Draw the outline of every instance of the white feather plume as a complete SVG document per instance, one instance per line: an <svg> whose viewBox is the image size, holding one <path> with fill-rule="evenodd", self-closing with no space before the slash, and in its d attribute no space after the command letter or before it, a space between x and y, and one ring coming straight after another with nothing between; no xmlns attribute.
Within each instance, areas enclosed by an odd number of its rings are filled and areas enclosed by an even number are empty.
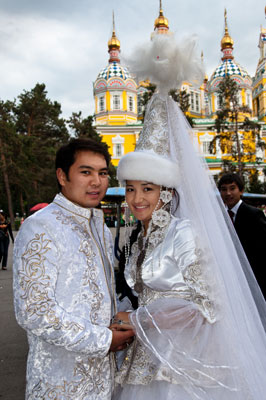
<svg viewBox="0 0 266 400"><path fill-rule="evenodd" d="M148 79L155 84L160 92L167 92L171 89L179 89L183 81L197 81L200 86L203 81L204 75L202 62L196 54L196 41L195 37L190 37L178 42L173 34L155 34L149 42L144 43L136 48L132 57L124 59L130 71L140 80Z"/></svg>

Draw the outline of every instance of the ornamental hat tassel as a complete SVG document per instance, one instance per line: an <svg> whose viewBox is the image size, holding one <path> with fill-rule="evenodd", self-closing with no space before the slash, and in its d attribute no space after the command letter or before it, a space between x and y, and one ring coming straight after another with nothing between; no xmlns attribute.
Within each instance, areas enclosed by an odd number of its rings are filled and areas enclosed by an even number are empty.
<svg viewBox="0 0 266 400"><path fill-rule="evenodd" d="M124 185L126 180L143 180L169 188L176 188L178 181L178 174L179 168L176 160L171 157L170 144L170 111L169 103L174 101L168 94L169 90L179 88L184 80L188 80L192 79L201 82L203 77L202 64L194 54L195 44L195 39L184 40L180 43L177 42L173 34L169 35L154 34L151 41L143 45L134 52L134 59L128 60L129 68L136 74L139 79L147 79L147 76L157 87L157 91L152 97L147 106L143 129L140 135L134 152L129 153L122 157L119 163L117 171L117 176L119 181Z"/></svg>

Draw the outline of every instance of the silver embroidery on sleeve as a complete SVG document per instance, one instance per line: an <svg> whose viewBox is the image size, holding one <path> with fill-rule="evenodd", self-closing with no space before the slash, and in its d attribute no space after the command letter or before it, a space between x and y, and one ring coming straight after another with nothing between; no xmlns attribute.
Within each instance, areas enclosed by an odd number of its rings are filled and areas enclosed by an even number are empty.
<svg viewBox="0 0 266 400"><path fill-rule="evenodd" d="M40 234L36 234L34 238L30 240L26 247L26 250L22 256L22 268L19 273L20 279L20 285L22 289L22 293L21 298L26 301L26 310L29 316L32 320L36 319L40 316L45 316L51 327L55 329L60 329L62 328L76 332L80 331L84 328L76 323L69 321L65 321L64 324L59 320L53 307L53 300L49 297L50 279L46 272L44 263L46 259L45 255L50 249L49 245L51 241L45 238L45 233Z"/></svg>
<svg viewBox="0 0 266 400"><path fill-rule="evenodd" d="M90 314L90 318L92 323L96 323L98 318L98 313L102 302L104 298L104 294L102 293L98 284L98 270L97 265L95 260L96 254L93 250L93 242L90 233L87 228L86 224L78 221L76 219L73 215L66 215L60 211L55 211L56 219L60 221L63 225L71 225L72 230L78 233L80 237L81 241L79 249L80 253L81 252L86 256L87 268L84 272L82 279L84 290L81 294L81 300L85 301L89 300L87 287L89 287L91 310Z"/></svg>
<svg viewBox="0 0 266 400"><path fill-rule="evenodd" d="M102 371L106 362L105 360L91 358L86 361L82 360L78 361L75 366L74 375L78 380L70 382L62 381L62 385L54 385L40 381L38 383L34 388L28 400L42 399L47 400L53 399L58 400L68 400L103 399L110 397L108 385L106 385L106 380L109 376L103 376Z"/></svg>

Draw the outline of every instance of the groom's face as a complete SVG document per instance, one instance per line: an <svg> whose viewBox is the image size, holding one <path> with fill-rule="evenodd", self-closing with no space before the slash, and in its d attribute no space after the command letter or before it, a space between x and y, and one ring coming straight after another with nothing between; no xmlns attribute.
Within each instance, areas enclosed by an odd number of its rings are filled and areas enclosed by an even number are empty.
<svg viewBox="0 0 266 400"><path fill-rule="evenodd" d="M62 188L61 190L63 195L69 200L85 208L96 207L104 197L108 186L108 170L106 161L103 155L89 151L79 151L76 155L74 164L72 164L69 170L68 176L64 173L62 169L58 167L57 174L57 178Z"/></svg>

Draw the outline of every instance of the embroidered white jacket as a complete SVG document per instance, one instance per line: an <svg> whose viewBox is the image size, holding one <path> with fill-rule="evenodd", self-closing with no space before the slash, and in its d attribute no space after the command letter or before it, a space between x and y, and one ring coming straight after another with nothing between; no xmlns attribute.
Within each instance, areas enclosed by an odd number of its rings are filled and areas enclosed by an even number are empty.
<svg viewBox="0 0 266 400"><path fill-rule="evenodd" d="M25 220L16 238L14 252L14 298L16 318L19 324L28 332L29 350L27 369L27 382L26 399L88 400L111 400L114 366L114 362L109 350L112 339L112 333L108 328L112 315L116 312L113 268L113 250L111 233L104 223L102 211L97 209L86 209L74 204L59 193L50 205ZM99 239L98 243L91 230L91 219L93 219Z"/></svg>

